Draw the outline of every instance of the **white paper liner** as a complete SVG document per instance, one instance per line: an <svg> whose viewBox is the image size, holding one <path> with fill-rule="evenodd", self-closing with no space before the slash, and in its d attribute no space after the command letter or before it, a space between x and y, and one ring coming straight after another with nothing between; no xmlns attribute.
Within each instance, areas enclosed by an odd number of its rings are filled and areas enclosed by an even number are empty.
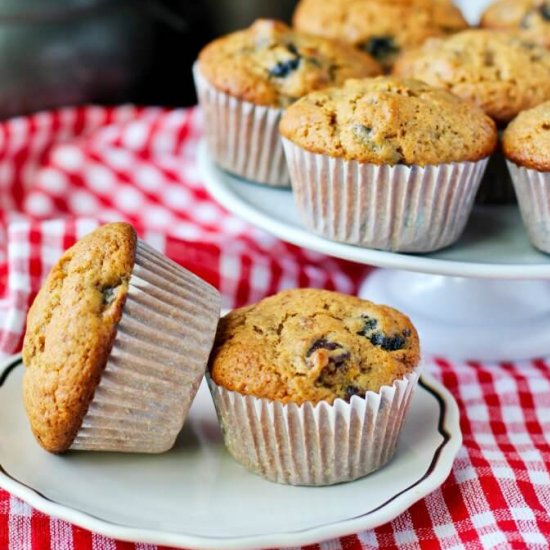
<svg viewBox="0 0 550 550"><path fill-rule="evenodd" d="M197 63L194 64L193 71L197 94L204 118L204 129L210 153L217 164L232 173L255 182L277 187L289 187L290 183L287 167L278 129L279 123L283 109L261 106L238 99L218 90L207 81L201 74Z"/></svg>
<svg viewBox="0 0 550 550"><path fill-rule="evenodd" d="M550 253L550 172L543 172L519 166L507 160L508 167L516 193L522 218L531 242L535 247L544 252Z"/></svg>
<svg viewBox="0 0 550 550"><path fill-rule="evenodd" d="M322 402L315 405L308 403L300 405L293 403L285 404L267 399L243 395L220 387L207 375L208 381L224 437L225 445L234 458L249 470L271 481L286 484L320 486L350 481L364 476L383 466L392 458L418 376L417 370L390 386L385 386L378 392L368 392L364 398L355 396L348 402L338 399L332 405Z"/></svg>
<svg viewBox="0 0 550 550"><path fill-rule="evenodd" d="M405 252L429 252L449 246L459 238L467 223L482 176L487 164L487 158L477 162L451 163L424 167L399 165L393 166L360 163L309 152L283 138L283 144L288 164L295 199L302 219L312 231L329 239L374 249Z"/></svg>
<svg viewBox="0 0 550 550"><path fill-rule="evenodd" d="M214 338L220 310L220 299L216 290L196 276L180 267L143 242L138 241L134 268L129 284L129 291L110 356L82 424L70 449L157 453L170 449L183 425L185 418L203 377Z"/></svg>

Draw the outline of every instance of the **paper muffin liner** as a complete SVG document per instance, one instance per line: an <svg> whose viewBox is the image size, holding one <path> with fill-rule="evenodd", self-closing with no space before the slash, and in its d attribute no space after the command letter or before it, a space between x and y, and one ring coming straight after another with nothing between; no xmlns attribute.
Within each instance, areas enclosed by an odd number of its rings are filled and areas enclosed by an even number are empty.
<svg viewBox="0 0 550 550"><path fill-rule="evenodd" d="M298 405L294 403L284 404L272 400L243 395L219 386L207 375L208 382L222 430L226 447L233 457L247 469L271 481L285 484L317 486L328 485L355 480L372 472L386 464L393 456L414 388L418 379L418 371L414 371L390 386L383 386L379 392L367 392L365 397L352 396L350 403L338 398L332 405L325 402Z"/></svg>
<svg viewBox="0 0 550 550"><path fill-rule="evenodd" d="M197 63L194 64L193 73L199 102L203 112L205 134L209 150L215 162L227 171L252 181L275 187L289 187L290 181L278 128L283 109L261 106L240 100L216 89L201 74Z"/></svg>
<svg viewBox="0 0 550 550"><path fill-rule="evenodd" d="M295 199L301 216L307 226L316 233L331 240L377 249L400 252L430 252L451 245L460 237L467 223L487 161L453 163L429 166L377 165L346 160L309 152L283 137L283 144L288 164Z"/></svg>
<svg viewBox="0 0 550 550"><path fill-rule="evenodd" d="M550 172L543 172L519 166L511 161L507 161L512 180L516 193L522 218L531 242L535 247L544 252L550 253Z"/></svg>
<svg viewBox="0 0 550 550"><path fill-rule="evenodd" d="M220 300L216 290L196 276L180 267L143 242L138 241L134 268L129 283L129 290L110 355L91 403L70 449L154 453L160 453L171 448L181 428L204 374L219 318Z"/></svg>

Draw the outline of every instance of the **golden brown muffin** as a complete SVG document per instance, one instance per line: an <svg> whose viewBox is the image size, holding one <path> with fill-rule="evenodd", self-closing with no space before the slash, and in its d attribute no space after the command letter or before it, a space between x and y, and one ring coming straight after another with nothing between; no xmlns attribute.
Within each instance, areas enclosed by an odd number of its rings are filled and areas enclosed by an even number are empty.
<svg viewBox="0 0 550 550"><path fill-rule="evenodd" d="M454 6L450 0L300 0L293 18L294 25L298 30L350 43L373 56L386 67L390 67L399 53L421 45L427 38L443 36L468 28L467 24L459 9Z"/></svg>
<svg viewBox="0 0 550 550"><path fill-rule="evenodd" d="M478 105L500 124L506 123L523 110L529 109L550 98L550 52L544 48L527 42L510 33L488 30L470 30L455 35L444 40L433 39L428 41L419 49L406 53L399 59L394 68L394 74L403 77L417 78L435 86L443 88L466 100Z"/></svg>
<svg viewBox="0 0 550 550"><path fill-rule="evenodd" d="M503 136L503 149L506 157L517 165L543 172L550 172L550 100L530 110L522 112L507 128Z"/></svg>
<svg viewBox="0 0 550 550"><path fill-rule="evenodd" d="M218 39L206 46L199 55L200 74L217 89L239 99L259 105L277 107L284 107L311 91L343 83L347 78L377 75L381 73L381 68L375 60L347 45L293 31L283 23L270 20L258 20L249 28Z"/></svg>
<svg viewBox="0 0 550 550"><path fill-rule="evenodd" d="M377 392L383 385L390 385L417 367L420 355L417 332L407 317L391 308L374 304L358 298L324 290L301 289L285 291L263 300L255 305L235 310L221 320L210 363L211 375L214 382L228 390L287 403L319 402L324 401L331 403L338 398L348 400L354 395L363 395L370 390Z"/></svg>
<svg viewBox="0 0 550 550"><path fill-rule="evenodd" d="M481 27L513 31L518 31L524 39L540 44L550 49L550 1L546 0L499 0L490 5L482 17L481 22Z"/></svg>
<svg viewBox="0 0 550 550"><path fill-rule="evenodd" d="M52 452L63 452L70 446L81 425L108 358L128 291L128 282L133 269L136 249L136 233L130 224L116 223L104 226L89 235L67 250L52 270L29 311L23 349L23 361L26 366L23 383L24 402L33 433L44 448Z"/></svg>
<svg viewBox="0 0 550 550"><path fill-rule="evenodd" d="M283 116L280 126L281 135L308 151L365 163L384 164L426 165L479 160L489 156L496 146L497 134L494 122L478 108L463 101L450 93L417 81L390 77L379 77L374 79L350 80L342 88L333 88L309 94L290 107Z"/></svg>

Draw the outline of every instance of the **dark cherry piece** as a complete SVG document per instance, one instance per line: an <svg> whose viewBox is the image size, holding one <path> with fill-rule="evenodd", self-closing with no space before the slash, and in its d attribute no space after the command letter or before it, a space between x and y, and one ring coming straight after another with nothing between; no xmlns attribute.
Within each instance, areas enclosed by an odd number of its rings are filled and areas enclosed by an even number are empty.
<svg viewBox="0 0 550 550"><path fill-rule="evenodd" d="M337 343L329 341L323 338L313 343L313 344L307 352L306 357L310 357L314 352L320 349L324 349L330 351L341 350L343 351L329 358L329 365L337 369L342 367L345 363L351 356L349 351L344 350L343 346Z"/></svg>
<svg viewBox="0 0 550 550"><path fill-rule="evenodd" d="M270 75L277 78L284 78L297 69L301 61L301 57L295 45L293 44L287 45L287 49L294 57L289 59L285 61L279 61L269 72Z"/></svg>
<svg viewBox="0 0 550 550"><path fill-rule="evenodd" d="M394 38L390 36L382 36L378 37L373 37L363 44L361 46L362 49L371 55L376 59L382 61L389 57L399 53L399 48L395 43Z"/></svg>
<svg viewBox="0 0 550 550"><path fill-rule="evenodd" d="M107 306L111 304L115 299L116 295L116 291L118 287L107 287L102 290L102 303Z"/></svg>
<svg viewBox="0 0 550 550"><path fill-rule="evenodd" d="M314 342L308 351L305 357L310 357L314 352L320 349L325 349L331 351L342 348L340 344L326 340L326 339L322 338Z"/></svg>
<svg viewBox="0 0 550 550"><path fill-rule="evenodd" d="M358 335L367 337L369 333L375 329L377 328L378 322L377 320L367 315L362 315L361 318L364 322L363 328L357 333Z"/></svg>
<svg viewBox="0 0 550 550"><path fill-rule="evenodd" d="M360 390L357 386L351 385L346 388L346 398L350 401L352 397L356 395L362 397L364 397L364 392Z"/></svg>
<svg viewBox="0 0 550 550"><path fill-rule="evenodd" d="M374 333L370 338L371 343L376 346L380 347L386 351L397 351L403 349L405 346L407 337L411 335L408 330L403 332L404 333L391 336L384 335L383 333L379 332Z"/></svg>

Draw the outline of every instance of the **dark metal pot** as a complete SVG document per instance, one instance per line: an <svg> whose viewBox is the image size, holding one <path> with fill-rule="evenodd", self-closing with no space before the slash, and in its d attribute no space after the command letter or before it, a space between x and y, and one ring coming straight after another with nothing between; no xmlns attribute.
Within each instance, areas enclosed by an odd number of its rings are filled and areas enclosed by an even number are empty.
<svg viewBox="0 0 550 550"><path fill-rule="evenodd" d="M141 76L148 67L152 26L148 3L138 0L0 0L0 118L63 105L91 102L113 103L128 100Z"/></svg>
<svg viewBox="0 0 550 550"><path fill-rule="evenodd" d="M206 4L208 8L211 19L213 23L216 34L223 34L238 29L248 27L256 18L274 18L289 22L297 0L207 0Z"/></svg>

